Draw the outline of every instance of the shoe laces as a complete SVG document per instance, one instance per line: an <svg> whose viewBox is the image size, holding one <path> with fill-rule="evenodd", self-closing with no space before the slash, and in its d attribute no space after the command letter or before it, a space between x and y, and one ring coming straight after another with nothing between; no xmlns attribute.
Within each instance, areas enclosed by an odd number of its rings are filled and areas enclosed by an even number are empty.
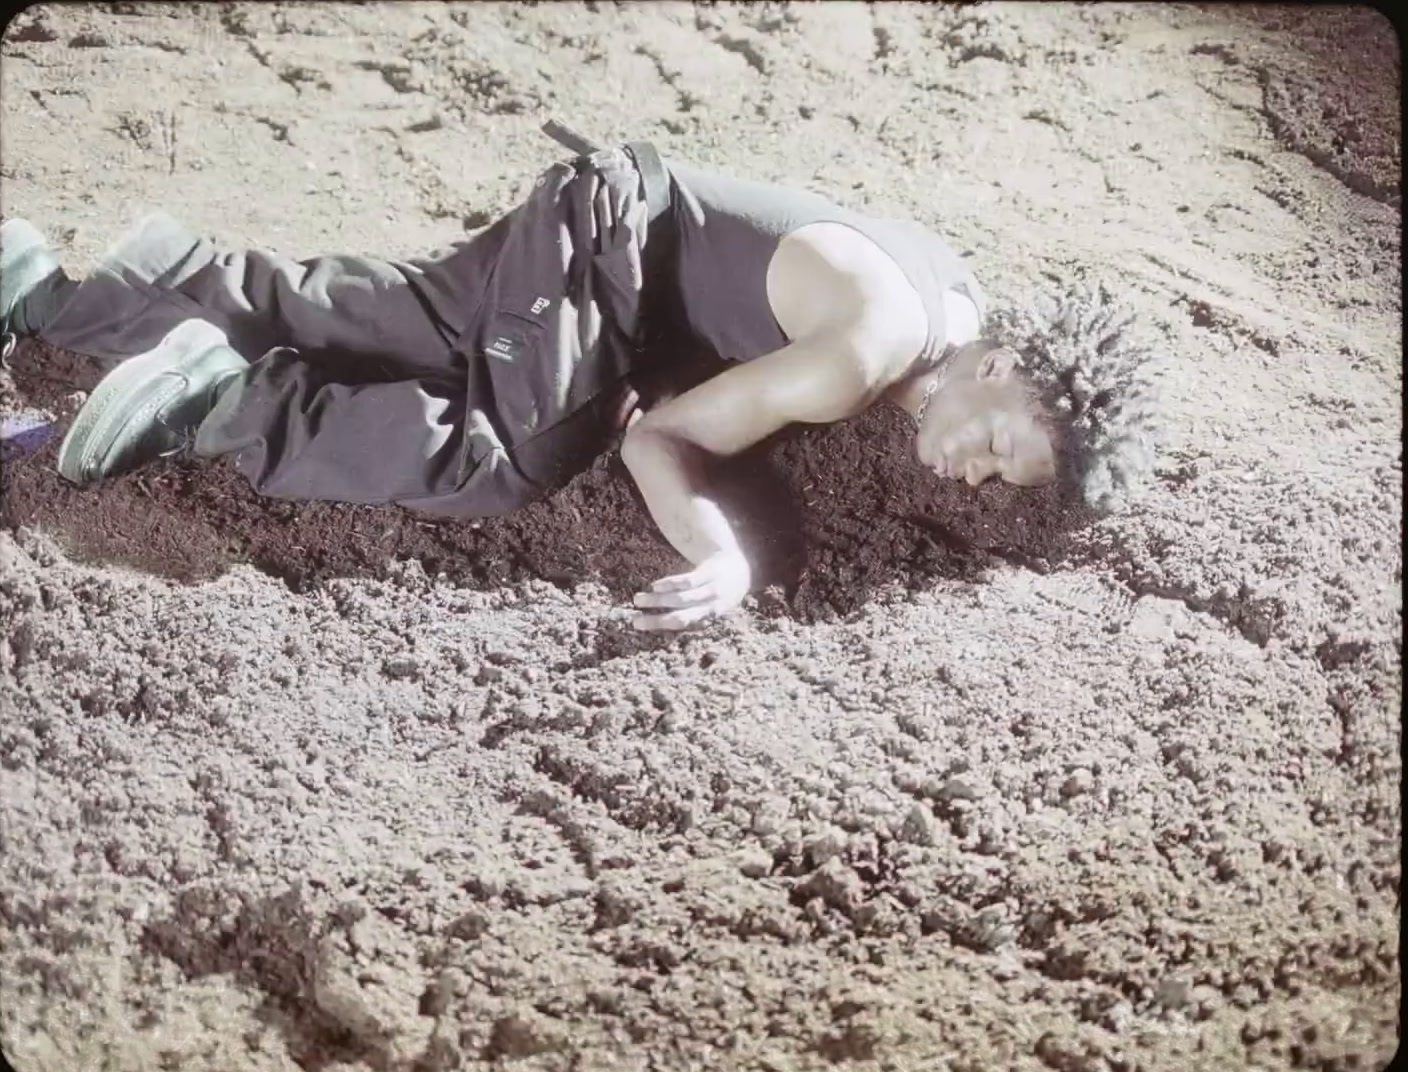
<svg viewBox="0 0 1408 1072"><path fill-rule="evenodd" d="M198 430L201 422L187 423L178 426L169 423L166 417L158 415L157 424L177 440L176 445L158 455L162 459L177 457L183 458L193 456ZM208 399L207 412L211 409L222 388L231 377L220 377L208 388Z"/></svg>
<svg viewBox="0 0 1408 1072"><path fill-rule="evenodd" d="M163 418L158 418L158 424L177 440L176 445L160 453L158 457L163 459L188 457L193 453L198 425L190 425L174 426L170 424Z"/></svg>

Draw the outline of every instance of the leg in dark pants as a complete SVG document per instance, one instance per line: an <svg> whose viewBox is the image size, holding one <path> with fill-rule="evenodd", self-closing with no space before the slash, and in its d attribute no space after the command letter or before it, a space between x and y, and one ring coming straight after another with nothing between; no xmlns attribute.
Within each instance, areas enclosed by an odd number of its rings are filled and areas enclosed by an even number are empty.
<svg viewBox="0 0 1408 1072"><path fill-rule="evenodd" d="M382 358L412 370L450 371L453 349L475 309L495 258L503 228L493 228L472 240L424 258L400 263L362 257L328 256L298 261L269 250L223 251L163 213L147 217L114 244L87 279L73 287L38 332L53 345L94 357L108 367L153 347L177 324L191 318L204 319L224 331L232 347L253 363L275 347Z"/></svg>
<svg viewBox="0 0 1408 1072"><path fill-rule="evenodd" d="M39 333L49 341L112 365L157 345L172 328L190 318L217 326L252 365L227 385L197 431L197 454L229 457L260 493L283 498L402 504L441 515L480 516L513 510L563 482L608 444L600 414L611 407L603 398L624 381L641 285L639 261L645 238L639 174L622 154L613 151L584 169L558 164L544 174L528 200L485 232L440 254L400 264L355 257L323 257L299 263L269 251L223 252L164 215L151 216L115 245L90 278L80 283Z"/></svg>
<svg viewBox="0 0 1408 1072"><path fill-rule="evenodd" d="M229 453L258 491L271 496L379 503L413 499L454 483L463 436L466 371L456 346L477 309L499 248L502 227L420 260L398 263L360 257L328 255L298 262L269 250L221 250L163 213L147 217L114 244L87 279L45 290L26 303L27 318L48 343L93 357L107 369L156 346L178 323L197 318L219 327L252 366L227 392L218 420L204 422L196 451L212 456Z"/></svg>
<svg viewBox="0 0 1408 1072"><path fill-rule="evenodd" d="M366 504L404 503L454 490L464 441L465 376L425 376L388 382L338 382L323 362L283 348L270 351L243 379L231 384L196 435L195 452L206 457L229 456L259 494L286 499L317 499Z"/></svg>

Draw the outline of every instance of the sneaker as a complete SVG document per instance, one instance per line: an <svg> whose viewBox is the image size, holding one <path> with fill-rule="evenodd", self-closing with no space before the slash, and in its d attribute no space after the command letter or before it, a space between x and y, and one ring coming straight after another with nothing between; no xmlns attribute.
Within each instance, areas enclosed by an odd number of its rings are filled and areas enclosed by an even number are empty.
<svg viewBox="0 0 1408 1072"><path fill-rule="evenodd" d="M15 324L15 312L28 294L51 275L63 275L58 259L36 226L27 220L6 220L0 227L0 362L9 357L20 337L20 325Z"/></svg>
<svg viewBox="0 0 1408 1072"><path fill-rule="evenodd" d="M15 322L15 314L24 298L49 277L62 271L57 259L41 233L26 220L15 218L0 224L0 358L8 358L18 339L19 329Z"/></svg>
<svg viewBox="0 0 1408 1072"><path fill-rule="evenodd" d="M249 366L243 357L230 348L223 332L206 321L193 319L176 326L155 349L127 360L102 379L75 418L59 450L58 467L62 477L82 486L178 451L192 441L194 430L214 407L222 388Z"/></svg>

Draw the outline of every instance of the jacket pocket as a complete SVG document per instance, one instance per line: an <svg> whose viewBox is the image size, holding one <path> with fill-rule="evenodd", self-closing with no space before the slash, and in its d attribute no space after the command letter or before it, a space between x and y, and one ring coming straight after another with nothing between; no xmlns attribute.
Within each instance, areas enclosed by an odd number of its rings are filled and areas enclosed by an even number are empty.
<svg viewBox="0 0 1408 1072"><path fill-rule="evenodd" d="M533 482L548 487L560 487L613 446L612 408L619 401L632 365L641 284L639 264L640 236L623 222L594 237L589 174L579 174L559 187L547 187L528 202L504 263L499 264L488 304L475 334L470 402L494 425L509 462Z"/></svg>
<svg viewBox="0 0 1408 1072"><path fill-rule="evenodd" d="M621 378L532 437L515 446L510 454L513 465L529 479L545 489L556 489L565 485L613 448L618 438L613 419L630 387Z"/></svg>
<svg viewBox="0 0 1408 1072"><path fill-rule="evenodd" d="M580 354L571 322L562 324L555 329L509 312L496 311L487 318L480 353L492 397L488 408L509 461L526 478L542 488L559 488L610 447L609 419L604 415L604 397L620 379L598 338L587 354Z"/></svg>
<svg viewBox="0 0 1408 1072"><path fill-rule="evenodd" d="M559 380L550 334L545 325L514 313L496 310L486 316L477 355L485 371L491 397L488 401L504 446L509 449L540 432L546 415L550 423L554 400L560 395Z"/></svg>

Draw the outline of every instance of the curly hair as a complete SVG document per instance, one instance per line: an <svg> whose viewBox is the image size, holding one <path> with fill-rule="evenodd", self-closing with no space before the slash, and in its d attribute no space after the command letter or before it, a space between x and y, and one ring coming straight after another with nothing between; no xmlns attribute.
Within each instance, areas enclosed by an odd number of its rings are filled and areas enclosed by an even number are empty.
<svg viewBox="0 0 1408 1072"><path fill-rule="evenodd" d="M1090 506L1105 514L1131 506L1150 485L1162 435L1158 369L1153 350L1140 340L1135 313L1116 302L1103 283L1094 287L1080 286L1037 308L1000 308L990 314L987 334L1018 356L1021 376L1038 405L1059 456Z"/></svg>

